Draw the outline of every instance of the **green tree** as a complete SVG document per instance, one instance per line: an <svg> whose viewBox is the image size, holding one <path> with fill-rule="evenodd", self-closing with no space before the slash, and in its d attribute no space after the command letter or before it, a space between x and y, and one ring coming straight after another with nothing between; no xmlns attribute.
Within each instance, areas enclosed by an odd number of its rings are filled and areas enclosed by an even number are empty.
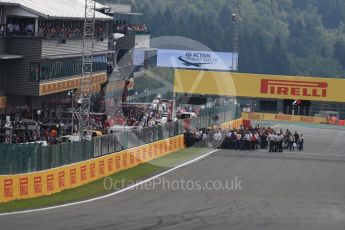
<svg viewBox="0 0 345 230"><path fill-rule="evenodd" d="M267 66L266 68L270 74L282 74L286 75L290 73L290 64L287 56L280 39L281 38L277 37L272 48L271 49L269 55Z"/></svg>
<svg viewBox="0 0 345 230"><path fill-rule="evenodd" d="M239 64L241 72L287 74L325 76L336 77L345 75L344 46L345 36L345 0L241 0L241 27ZM215 51L232 51L232 28L231 15L234 10L235 0L140 0L107 0L111 2L134 3L137 10L145 15L140 19L150 28L152 37L167 35L177 35L191 38L203 43Z"/></svg>
<svg viewBox="0 0 345 230"><path fill-rule="evenodd" d="M345 70L345 42L343 41L338 40L335 44L334 51L334 57L341 65Z"/></svg>

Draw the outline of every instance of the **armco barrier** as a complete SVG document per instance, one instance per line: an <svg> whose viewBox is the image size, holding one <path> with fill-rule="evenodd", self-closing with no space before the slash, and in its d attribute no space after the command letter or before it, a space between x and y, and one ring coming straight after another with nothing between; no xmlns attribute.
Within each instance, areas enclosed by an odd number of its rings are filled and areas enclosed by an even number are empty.
<svg viewBox="0 0 345 230"><path fill-rule="evenodd" d="M220 125L221 128L224 129L239 129L242 125L243 127L246 120L242 118L228 122L226 122ZM250 122L249 121L249 126L244 128L248 128L250 126Z"/></svg>
<svg viewBox="0 0 345 230"><path fill-rule="evenodd" d="M0 203L10 202L9 201L33 198L53 194L68 189L77 187L113 174L120 171L134 167L140 164L182 149L185 147L183 135L178 136L148 144L90 160L74 164L44 171L26 174L21 174L4 176L0 176Z"/></svg>
<svg viewBox="0 0 345 230"><path fill-rule="evenodd" d="M242 118L250 120L269 121L276 121L295 122L307 123L322 124L327 124L328 122L326 118L321 117L301 116L291 115L279 114L259 113L249 113L243 112L242 114Z"/></svg>

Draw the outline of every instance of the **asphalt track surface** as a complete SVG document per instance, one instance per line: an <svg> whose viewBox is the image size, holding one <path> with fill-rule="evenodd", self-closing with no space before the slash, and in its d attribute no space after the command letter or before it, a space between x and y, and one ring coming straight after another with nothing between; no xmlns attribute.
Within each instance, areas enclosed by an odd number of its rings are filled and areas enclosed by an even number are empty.
<svg viewBox="0 0 345 230"><path fill-rule="evenodd" d="M208 181L219 181L225 183L236 179L242 183L232 191L230 186L226 189L196 189L188 191L180 185L175 184L174 190L166 184L156 182L154 190L152 182L146 189L141 188L124 192L115 196L92 202L68 207L29 213L4 216L0 216L0 229L40 229L44 230L65 229L148 229L241 229L245 230L254 229L292 229L296 230L325 229L345 229L345 129L296 126L288 126L292 131L296 130L305 134L305 153L292 152L279 153L255 152L240 152L221 150L199 161L163 176L165 181L198 181L202 184Z"/></svg>

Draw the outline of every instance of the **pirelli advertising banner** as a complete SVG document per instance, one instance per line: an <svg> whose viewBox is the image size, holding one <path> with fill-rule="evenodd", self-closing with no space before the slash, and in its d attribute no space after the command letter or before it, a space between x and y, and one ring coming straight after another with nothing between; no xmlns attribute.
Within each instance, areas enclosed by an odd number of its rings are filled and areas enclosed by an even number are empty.
<svg viewBox="0 0 345 230"><path fill-rule="evenodd" d="M242 114L242 118L245 119L253 120L266 121L276 121L295 122L309 123L316 124L327 124L328 122L327 118L321 117L302 116L292 115L280 114L260 113L249 113L243 112Z"/></svg>
<svg viewBox="0 0 345 230"><path fill-rule="evenodd" d="M345 80L339 79L287 76L265 75L224 72L198 71L190 70L175 70L174 89L175 93L201 94L230 96L263 98L305 100L335 102L345 102L345 95L344 91L345 87Z"/></svg>
<svg viewBox="0 0 345 230"><path fill-rule="evenodd" d="M8 175L0 175L0 204L11 201L45 196L60 192L67 189L78 187L121 171L127 169L132 168L138 165L182 149L185 147L183 134L178 136L144 145L134 148L82 162L77 163L43 171L24 174Z"/></svg>

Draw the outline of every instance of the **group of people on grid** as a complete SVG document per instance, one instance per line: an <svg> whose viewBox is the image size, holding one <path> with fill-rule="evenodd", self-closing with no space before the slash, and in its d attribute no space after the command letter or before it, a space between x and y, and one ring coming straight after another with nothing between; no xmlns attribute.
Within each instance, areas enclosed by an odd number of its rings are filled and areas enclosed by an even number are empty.
<svg viewBox="0 0 345 230"><path fill-rule="evenodd" d="M186 146L189 147L193 146L225 149L229 149L249 151L263 149L268 149L269 152L281 152L285 149L292 151L303 151L304 139L303 134L298 134L296 131L293 135L288 128L284 133L283 130L277 132L271 128L268 128L257 126L258 127L246 129L242 127L238 129L222 129L218 127L196 130L192 131L188 129L184 134Z"/></svg>
<svg viewBox="0 0 345 230"><path fill-rule="evenodd" d="M282 129L278 132L273 131L269 133L267 137L267 141L269 146L269 152L283 152L283 148L292 151L303 151L304 149L304 138L303 134L298 134L297 130L293 135L292 133L288 128L285 133L284 133Z"/></svg>

